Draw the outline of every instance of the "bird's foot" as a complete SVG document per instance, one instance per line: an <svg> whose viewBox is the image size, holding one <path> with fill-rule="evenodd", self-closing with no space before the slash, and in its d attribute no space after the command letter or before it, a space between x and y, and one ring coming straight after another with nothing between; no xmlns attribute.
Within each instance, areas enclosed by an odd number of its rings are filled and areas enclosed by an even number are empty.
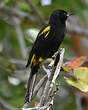
<svg viewBox="0 0 88 110"><path fill-rule="evenodd" d="M50 73L51 73L49 68L46 68L44 64L42 64L42 66L43 70L47 73L48 79L50 77Z"/></svg>

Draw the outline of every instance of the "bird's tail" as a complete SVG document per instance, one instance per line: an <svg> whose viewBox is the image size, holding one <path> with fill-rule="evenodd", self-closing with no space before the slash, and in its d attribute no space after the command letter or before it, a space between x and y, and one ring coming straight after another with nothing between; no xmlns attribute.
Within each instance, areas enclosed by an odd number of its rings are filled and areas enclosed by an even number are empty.
<svg viewBox="0 0 88 110"><path fill-rule="evenodd" d="M28 82L27 87L25 99L25 103L30 103L32 99L33 95L33 93L36 81L37 78L37 74L36 74L38 70L39 66L40 65L35 65L37 66L32 66L31 69L31 71Z"/></svg>

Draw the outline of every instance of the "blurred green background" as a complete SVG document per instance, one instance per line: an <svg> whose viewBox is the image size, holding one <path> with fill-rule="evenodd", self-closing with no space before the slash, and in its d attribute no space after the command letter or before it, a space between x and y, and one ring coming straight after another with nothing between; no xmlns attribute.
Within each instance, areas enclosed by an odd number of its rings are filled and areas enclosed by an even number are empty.
<svg viewBox="0 0 88 110"><path fill-rule="evenodd" d="M87 33L88 24L88 0L29 0L29 3L28 0L0 0L0 110L18 110L23 107L25 97L26 87L27 82L28 78L28 75L25 69L25 65L27 61L30 50L37 35L37 34L41 28L42 27L47 23L50 15L55 9L61 9L65 10L69 12L73 12L74 14L73 16L69 18L67 22L70 26L67 27L67 33L63 43L61 46L62 47L66 48L65 54L65 58L71 58L76 56L87 55L88 55L88 43L87 45L88 37L87 38L88 32ZM57 82L60 86L60 90L57 94L55 98L54 104L51 110L82 110L78 107L81 99L75 94L79 91L69 86L64 80L63 76L60 76L57 80ZM34 106L34 102L39 100L39 94L33 101L31 105L32 106ZM40 72L39 77L44 76ZM77 29L74 27L78 27ZM84 110L88 110L88 107L87 109Z"/></svg>

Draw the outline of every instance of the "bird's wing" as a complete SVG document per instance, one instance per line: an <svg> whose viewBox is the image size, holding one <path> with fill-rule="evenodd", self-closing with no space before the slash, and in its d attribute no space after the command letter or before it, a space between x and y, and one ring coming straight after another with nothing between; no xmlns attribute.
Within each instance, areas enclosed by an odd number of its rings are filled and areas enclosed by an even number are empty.
<svg viewBox="0 0 88 110"><path fill-rule="evenodd" d="M42 27L42 30L39 32L38 37L42 37L45 38L49 35L51 27L50 25L46 25L43 29Z"/></svg>
<svg viewBox="0 0 88 110"><path fill-rule="evenodd" d="M34 43L33 47L30 53L28 61L26 67L28 67L31 63L32 65L32 62L36 60L35 57L37 56L35 54L37 49L38 49L41 44L40 45L41 41L42 40L43 40L48 37L48 36L50 32L51 26L49 25L45 25L47 26L43 26L45 27L41 29L37 37L35 42Z"/></svg>

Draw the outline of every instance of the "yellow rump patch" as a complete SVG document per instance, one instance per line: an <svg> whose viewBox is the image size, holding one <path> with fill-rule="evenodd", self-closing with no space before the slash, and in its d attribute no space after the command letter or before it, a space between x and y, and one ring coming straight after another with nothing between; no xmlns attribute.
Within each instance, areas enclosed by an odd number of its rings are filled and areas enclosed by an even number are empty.
<svg viewBox="0 0 88 110"><path fill-rule="evenodd" d="M43 60L46 60L41 57L39 57L39 60L36 60L35 55L34 53L31 60L31 64L30 62L31 66L33 63L34 67L36 64L40 64L38 63L45 61Z"/></svg>
<svg viewBox="0 0 88 110"><path fill-rule="evenodd" d="M39 34L39 36L48 31L50 31L50 28L52 27L48 26ZM49 32L48 32L44 38L48 36Z"/></svg>
<svg viewBox="0 0 88 110"><path fill-rule="evenodd" d="M44 60L41 56L39 59L39 62L45 61Z"/></svg>

